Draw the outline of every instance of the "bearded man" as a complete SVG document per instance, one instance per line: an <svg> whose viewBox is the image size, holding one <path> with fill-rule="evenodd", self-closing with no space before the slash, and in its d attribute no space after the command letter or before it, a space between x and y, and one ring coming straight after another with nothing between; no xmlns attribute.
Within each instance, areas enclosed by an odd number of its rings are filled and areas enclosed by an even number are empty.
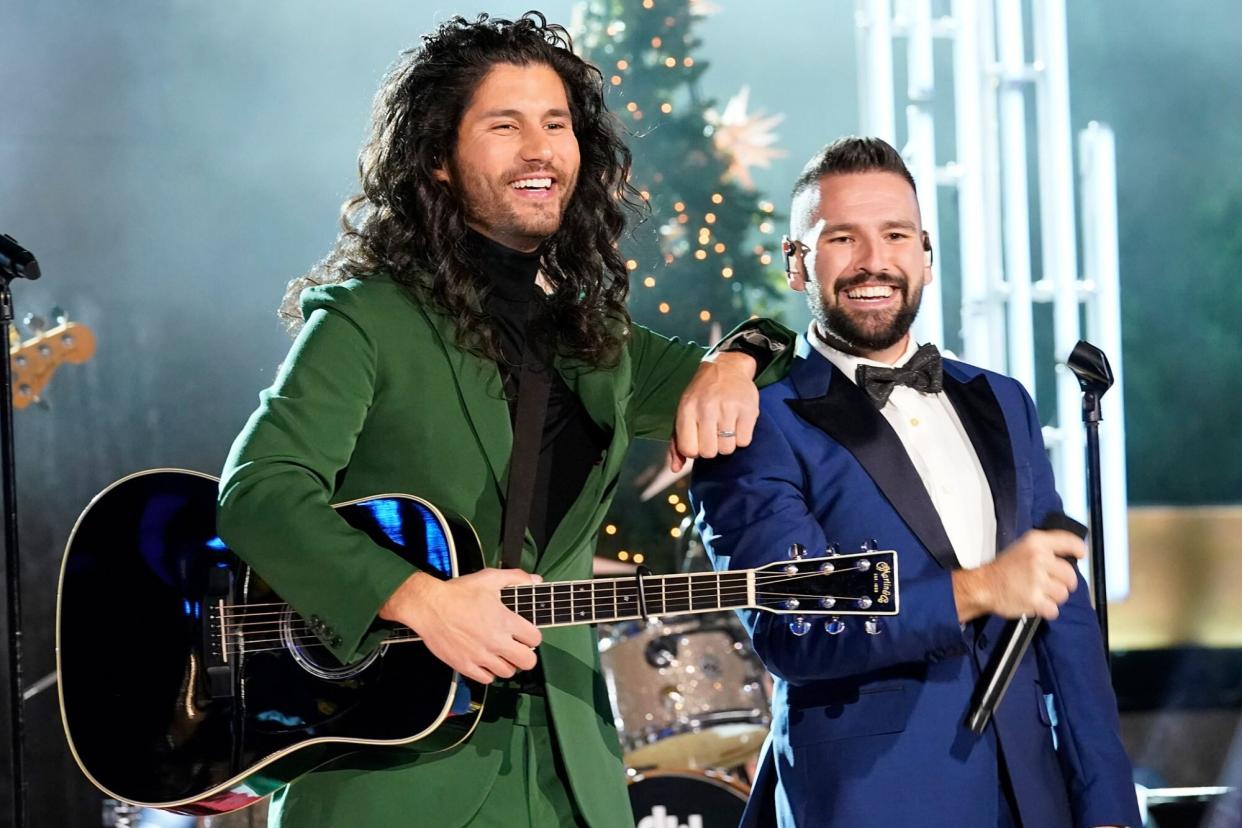
<svg viewBox="0 0 1242 828"><path fill-rule="evenodd" d="M772 731L747 811L748 823L791 826L1030 828L1141 825L1096 618L1074 561L1085 556L1085 544L1071 532L1033 529L1061 511L1035 408L1024 388L1011 378L941 357L933 345L918 347L909 334L924 286L931 281L932 246L922 227L914 181L896 150L877 138L846 138L827 146L809 162L794 188L786 251L789 286L805 294L813 317L787 378L761 391L761 416L749 449L697 465L691 490L705 544L717 568L751 568L778 560L796 543L818 555L833 542L852 552L871 539L898 553L900 614L877 625L851 622L809 630L767 613L743 612L756 651L775 678ZM978 737L966 725L973 689L1006 620L1025 615L1046 619L987 730Z"/></svg>
<svg viewBox="0 0 1242 828"><path fill-rule="evenodd" d="M288 826L633 825L593 628L573 625L542 631L501 604L501 587L590 577L592 552L632 437L669 439L677 415L677 447L683 456L711 456L747 444L757 412L756 357L778 371L777 353L793 336L761 321L728 341L734 350L710 355L632 324L626 309L627 271L618 251L630 157L603 102L601 73L574 55L565 31L532 12L516 21L454 18L395 63L375 101L372 134L360 157L362 192L346 205L342 236L326 260L290 288L284 311L301 328L288 359L233 447L220 486L219 533L310 625L322 643L344 663L364 656L384 638L378 620L410 627L439 659L470 680L491 685L481 721L464 743L435 755L397 749L357 753L324 766L275 795L271 823ZM529 516L516 535L521 568L484 570L445 582L421 571L346 524L328 504L389 492L413 493L473 523L489 566L498 563L518 400L529 376L542 373L549 387L531 487Z"/></svg>

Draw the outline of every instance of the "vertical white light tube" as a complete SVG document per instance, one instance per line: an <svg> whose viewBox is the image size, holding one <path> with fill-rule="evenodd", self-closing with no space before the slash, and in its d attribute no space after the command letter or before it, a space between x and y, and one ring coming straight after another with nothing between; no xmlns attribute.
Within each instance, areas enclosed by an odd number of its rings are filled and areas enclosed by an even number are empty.
<svg viewBox="0 0 1242 828"><path fill-rule="evenodd" d="M918 185L918 196L923 227L934 238L939 238L938 191L934 112L935 92L933 38L931 15L931 0L907 0L906 7L910 15L910 25L907 39L908 73L907 95L910 102L906 109L908 139L904 152L907 164ZM943 307L939 263L933 261L933 282L924 288L921 307L913 328L916 341L944 345Z"/></svg>
<svg viewBox="0 0 1242 828"><path fill-rule="evenodd" d="M977 81L980 85L980 106L983 136L981 162L985 208L983 229L962 227L967 231L985 234L987 279L990 301L987 307L988 335L992 363L1002 372L1009 373L1006 313L1008 286L1005 281L1002 227L1002 185L1000 167L1000 133L997 92L1000 84L996 74L996 31L992 0L983 0L977 5L978 19L976 30L979 36L980 72Z"/></svg>
<svg viewBox="0 0 1242 828"><path fill-rule="evenodd" d="M996 21L1000 67L1002 74L998 95L998 107L1001 141L1000 152L1003 212L1002 231L1006 280L1008 287L1008 317L1009 373L1021 382L1031 394L1035 394L1030 247L1029 207L1027 180L1027 153L1024 78L1025 72L1025 54L1020 0L998 0Z"/></svg>
<svg viewBox="0 0 1242 828"><path fill-rule="evenodd" d="M993 350L989 335L990 309L995 303L989 287L987 213L985 196L983 143L987 133L981 103L984 79L980 58L980 25L977 0L953 0L953 16L958 26L954 44L955 140L958 171L958 239L960 255L962 356L965 361L997 371L1005 371L1003 355ZM940 238L933 236L934 243L941 244Z"/></svg>
<svg viewBox="0 0 1242 828"><path fill-rule="evenodd" d="M1065 0L1032 0L1035 53L1043 68L1037 83L1037 128L1040 156L1040 195L1043 274L1053 287L1054 347L1058 363L1066 360L1080 336L1077 250L1065 8ZM1075 377L1061 365L1056 372L1057 425L1061 436L1053 455L1058 477L1057 482L1068 514L1083 517L1087 511L1083 425L1081 421L1081 393Z"/></svg>
<svg viewBox="0 0 1242 828"><path fill-rule="evenodd" d="M887 0L856 0L856 42L858 51L860 123L861 134L879 137L896 146L896 130L893 71L891 3Z"/></svg>
<svg viewBox="0 0 1242 828"><path fill-rule="evenodd" d="M1129 572L1125 438L1125 421L1116 188L1114 134L1108 126L1093 122L1079 134L1080 179L1082 199L1083 260L1084 274L1094 286L1094 293L1087 303L1087 338L1108 356L1114 375L1114 385L1102 400L1103 420L1100 425L1101 472L1108 593L1109 601L1125 599L1129 591Z"/></svg>

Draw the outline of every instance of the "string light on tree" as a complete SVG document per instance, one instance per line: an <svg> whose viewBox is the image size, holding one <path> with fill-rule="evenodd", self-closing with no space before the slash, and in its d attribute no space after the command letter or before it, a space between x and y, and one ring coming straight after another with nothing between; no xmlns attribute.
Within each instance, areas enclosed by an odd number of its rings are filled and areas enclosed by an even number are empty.
<svg viewBox="0 0 1242 828"><path fill-rule="evenodd" d="M589 59L608 68L606 102L631 130L626 141L634 155L629 183L638 191L630 196L650 206L650 220L633 221L619 248L633 286L627 303L635 323L651 325L662 333L707 344L750 314L755 304L784 293L783 274L760 261L766 250L746 255L779 219L770 201L750 188L749 177L737 173L756 167L751 145L776 153L774 128L779 121L750 106L749 94L735 95L718 106L699 84L709 68L696 52L700 44L695 30L703 16L718 12L717 6L705 0L584 0L580 31L574 37ZM600 535L601 544L627 550L628 559L637 563L636 549L644 549L654 568L670 571L661 556L670 555L683 528L671 533L668 518L689 515L689 505L681 498L666 505L645 503L637 497L663 466L663 447L636 446L614 497L617 533Z"/></svg>

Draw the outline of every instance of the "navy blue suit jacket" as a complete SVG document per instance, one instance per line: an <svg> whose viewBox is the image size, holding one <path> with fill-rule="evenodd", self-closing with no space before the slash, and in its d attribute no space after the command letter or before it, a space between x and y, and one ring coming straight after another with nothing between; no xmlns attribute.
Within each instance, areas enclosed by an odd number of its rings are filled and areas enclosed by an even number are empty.
<svg viewBox="0 0 1242 828"><path fill-rule="evenodd" d="M808 826L981 826L997 826L999 756L1002 752L1025 828L1140 824L1129 762L1118 737L1118 715L1096 619L1082 580L1056 621L1044 624L986 732L977 738L964 723L977 678L1005 622L996 617L960 627L949 577L958 562L932 502L896 434L862 391L802 339L789 377L761 391L761 413L751 447L696 466L691 492L705 544L717 569L756 567L786 558L791 544L800 542L815 556L833 542L849 553L871 538L898 553L900 615L882 620L880 635L865 635L861 618L847 618L846 633L830 637L819 624L804 638L791 634L787 617L752 611L742 613L756 650L775 679L772 728L747 814L748 823ZM944 388L975 448L995 501L998 551L1060 507L1033 402L1018 382L991 372L946 359Z"/></svg>

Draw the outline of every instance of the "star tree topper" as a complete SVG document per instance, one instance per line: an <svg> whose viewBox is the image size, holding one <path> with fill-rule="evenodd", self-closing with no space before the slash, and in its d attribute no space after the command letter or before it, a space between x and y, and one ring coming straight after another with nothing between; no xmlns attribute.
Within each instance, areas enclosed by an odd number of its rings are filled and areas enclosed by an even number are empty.
<svg viewBox="0 0 1242 828"><path fill-rule="evenodd" d="M730 157L730 165L725 175L749 190L755 189L749 170L756 167L768 168L772 160L787 155L786 151L775 146L780 138L774 130L784 119L784 114L768 115L762 110L748 113L750 87L744 86L727 103L722 114L711 108L704 115L712 131L712 136L715 147Z"/></svg>

